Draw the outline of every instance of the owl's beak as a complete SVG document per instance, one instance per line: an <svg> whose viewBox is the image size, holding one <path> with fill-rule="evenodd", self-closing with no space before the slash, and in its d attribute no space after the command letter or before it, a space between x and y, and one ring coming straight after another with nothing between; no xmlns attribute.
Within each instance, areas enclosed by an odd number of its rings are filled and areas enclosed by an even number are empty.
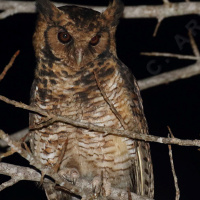
<svg viewBox="0 0 200 200"><path fill-rule="evenodd" d="M75 51L76 61L77 61L77 65L80 66L81 63L83 58L83 50L81 49L79 49Z"/></svg>

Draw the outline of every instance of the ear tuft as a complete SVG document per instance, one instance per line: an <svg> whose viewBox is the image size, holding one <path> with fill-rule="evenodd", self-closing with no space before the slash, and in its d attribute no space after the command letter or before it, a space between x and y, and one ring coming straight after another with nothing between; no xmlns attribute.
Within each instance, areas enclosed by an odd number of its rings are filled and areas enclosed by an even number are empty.
<svg viewBox="0 0 200 200"><path fill-rule="evenodd" d="M124 8L124 5L121 0L112 0L114 1L110 3L108 7L102 14L103 17L111 23L111 26L117 26L118 24L119 18L122 16Z"/></svg>
<svg viewBox="0 0 200 200"><path fill-rule="evenodd" d="M59 9L52 3L48 0L36 0L36 6L39 13L42 14L47 20L47 18L50 19L54 16L55 13L59 12Z"/></svg>

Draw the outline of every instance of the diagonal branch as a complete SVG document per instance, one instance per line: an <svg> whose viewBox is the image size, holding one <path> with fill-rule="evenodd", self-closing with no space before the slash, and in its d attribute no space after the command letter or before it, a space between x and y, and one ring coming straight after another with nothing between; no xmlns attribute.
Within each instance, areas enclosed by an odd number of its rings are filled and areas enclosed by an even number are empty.
<svg viewBox="0 0 200 200"><path fill-rule="evenodd" d="M165 84L167 84L174 81L187 78L198 75L200 74L200 61L198 61L194 64L190 65L190 66L175 70L168 72L163 73L159 75L154 76L149 78L143 79L138 81L138 84L141 90L143 90L160 85Z"/></svg>
<svg viewBox="0 0 200 200"><path fill-rule="evenodd" d="M6 163L0 162L0 174L6 175L11 177L12 178L8 181L0 185L0 191L1 191L6 188L13 185L18 182L22 180L36 181L39 182L41 178L41 177L40 173L33 169L26 167L18 166ZM45 177L44 181L46 182L47 180Z"/></svg>
<svg viewBox="0 0 200 200"><path fill-rule="evenodd" d="M19 55L20 51L18 51L20 50L16 51L14 55L12 57L9 63L8 62L8 66L7 64L3 71L0 75L0 81L3 80L3 79L5 76L7 72L12 66L17 56Z"/></svg>

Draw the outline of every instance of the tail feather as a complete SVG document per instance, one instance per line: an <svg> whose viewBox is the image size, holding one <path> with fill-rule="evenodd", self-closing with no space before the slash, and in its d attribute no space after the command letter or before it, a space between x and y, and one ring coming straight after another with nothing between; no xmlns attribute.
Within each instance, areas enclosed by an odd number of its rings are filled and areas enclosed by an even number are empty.
<svg viewBox="0 0 200 200"><path fill-rule="evenodd" d="M147 196L151 198L155 197L154 196L154 181L153 172L153 168L151 160L150 147L148 143L142 142L138 142L137 151L136 167L136 178L137 190L137 194L139 194L143 196Z"/></svg>

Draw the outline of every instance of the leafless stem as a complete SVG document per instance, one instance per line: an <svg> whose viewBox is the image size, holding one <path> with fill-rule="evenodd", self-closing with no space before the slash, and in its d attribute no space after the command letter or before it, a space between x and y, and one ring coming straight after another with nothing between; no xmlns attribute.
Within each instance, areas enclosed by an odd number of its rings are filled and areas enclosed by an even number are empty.
<svg viewBox="0 0 200 200"><path fill-rule="evenodd" d="M198 48L198 47L194 39L191 31L188 32L188 33L190 41L191 46L194 54L197 58L200 58L200 54Z"/></svg>
<svg viewBox="0 0 200 200"><path fill-rule="evenodd" d="M20 50L16 51L14 55L12 57L9 63L8 62L8 66L7 64L3 71L0 75L0 81L3 80L3 79L5 76L7 72L12 66L17 56L19 55L20 51L18 51Z"/></svg>
<svg viewBox="0 0 200 200"><path fill-rule="evenodd" d="M170 162L172 170L173 177L174 179L174 183L176 191L176 196L175 200L179 200L180 198L180 191L178 185L178 181L175 171L173 160L172 150L171 145L168 145L169 150Z"/></svg>
<svg viewBox="0 0 200 200"><path fill-rule="evenodd" d="M176 191L176 195L175 200L179 200L180 198L180 192L178 184L178 180L176 175L173 159L173 157L171 145L168 145L169 151L170 162L172 170L173 177L174 179L174 183ZM171 137L174 138L173 134L172 133L170 128L168 127Z"/></svg>
<svg viewBox="0 0 200 200"><path fill-rule="evenodd" d="M142 52L141 55L150 56L154 56L158 57L156 56L167 57L171 57L180 59L193 60L199 60L199 57L195 56L187 55L176 54L168 53L152 52Z"/></svg>
<svg viewBox="0 0 200 200"><path fill-rule="evenodd" d="M190 65L190 66L175 70L168 72L163 73L155 76L138 81L138 84L141 90L143 90L160 85L165 84L167 84L174 81L187 78L198 75L200 74L200 61L198 61L194 64Z"/></svg>
<svg viewBox="0 0 200 200"><path fill-rule="evenodd" d="M153 34L153 37L156 37L157 33L163 19L161 16L159 19L158 17L158 20Z"/></svg>

